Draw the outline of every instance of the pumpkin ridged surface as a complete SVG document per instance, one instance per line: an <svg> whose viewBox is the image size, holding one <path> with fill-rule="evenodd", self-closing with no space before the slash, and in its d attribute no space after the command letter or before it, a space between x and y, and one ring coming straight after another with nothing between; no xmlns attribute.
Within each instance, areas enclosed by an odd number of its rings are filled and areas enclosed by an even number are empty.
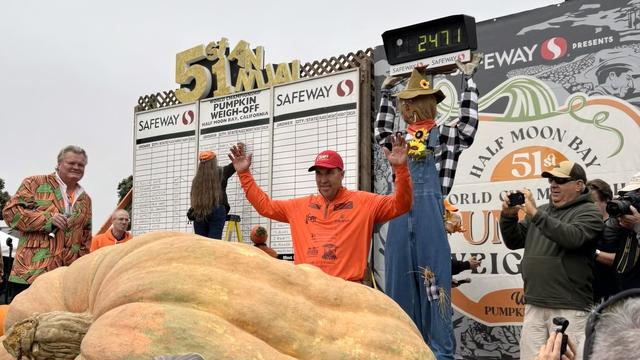
<svg viewBox="0 0 640 360"><path fill-rule="evenodd" d="M170 353L198 352L209 359L434 359L411 319L387 296L373 289L330 276L310 265L296 265L274 259L253 246L212 240L189 234L165 232L141 235L122 245L103 248L74 262L69 268L63 267L42 275L30 288L16 297L7 315L5 330L13 323L36 313L58 310L91 313L94 320L82 343L80 359L90 360L131 359L149 359L153 356ZM48 301L40 301L44 295Z"/></svg>
<svg viewBox="0 0 640 360"><path fill-rule="evenodd" d="M0 305L0 327L0 335L1 337L4 333L4 324L7 313L9 306L10 305L2 304L4 305Z"/></svg>

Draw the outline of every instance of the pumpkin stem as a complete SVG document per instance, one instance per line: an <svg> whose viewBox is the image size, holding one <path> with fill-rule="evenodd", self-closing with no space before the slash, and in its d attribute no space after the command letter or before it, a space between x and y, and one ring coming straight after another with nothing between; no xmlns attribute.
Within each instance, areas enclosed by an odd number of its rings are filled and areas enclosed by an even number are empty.
<svg viewBox="0 0 640 360"><path fill-rule="evenodd" d="M35 360L48 359L75 359L80 353L80 345L92 322L93 318L89 313L74 313L62 311L55 311L47 313L36 314L28 318L15 323L9 329L3 342L5 349L17 359L27 358Z"/></svg>

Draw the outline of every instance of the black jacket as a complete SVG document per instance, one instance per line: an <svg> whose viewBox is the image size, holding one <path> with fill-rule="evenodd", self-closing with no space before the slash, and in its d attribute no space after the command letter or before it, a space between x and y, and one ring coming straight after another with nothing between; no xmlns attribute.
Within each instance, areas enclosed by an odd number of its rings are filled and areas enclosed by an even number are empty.
<svg viewBox="0 0 640 360"><path fill-rule="evenodd" d="M640 246L639 248L640 237L638 233L627 229L619 225L618 219L614 218L610 218L606 221L603 236L605 242L617 244L617 249L613 267L617 275L619 285L621 290L640 287Z"/></svg>

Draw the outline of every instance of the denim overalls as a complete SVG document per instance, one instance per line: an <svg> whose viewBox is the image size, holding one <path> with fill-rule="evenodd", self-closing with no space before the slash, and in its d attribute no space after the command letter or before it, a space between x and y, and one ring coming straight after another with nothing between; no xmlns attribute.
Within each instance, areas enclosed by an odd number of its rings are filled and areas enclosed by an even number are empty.
<svg viewBox="0 0 640 360"><path fill-rule="evenodd" d="M451 292L451 262L450 247L444 227L443 218L444 212L441 191L441 182L435 164L433 150L438 144L439 132L437 127L433 127L429 133L426 158L418 160L409 159L409 165L413 186L413 207L409 212L390 221L385 249L385 281L386 293L401 306L404 311L411 317L438 360L454 358L454 338L452 325Z"/></svg>

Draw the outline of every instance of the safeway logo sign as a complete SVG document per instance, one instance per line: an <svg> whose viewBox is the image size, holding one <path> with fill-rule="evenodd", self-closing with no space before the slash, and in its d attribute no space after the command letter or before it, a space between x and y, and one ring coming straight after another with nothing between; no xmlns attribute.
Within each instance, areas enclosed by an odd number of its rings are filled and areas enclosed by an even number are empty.
<svg viewBox="0 0 640 360"><path fill-rule="evenodd" d="M567 42L565 38L561 37L553 37L546 40L541 44L540 53L542 58L546 60L555 60L565 56L567 51Z"/></svg>
<svg viewBox="0 0 640 360"><path fill-rule="evenodd" d="M336 88L337 94L338 96L343 97L348 96L352 94L354 89L354 84L352 80L348 79L339 82Z"/></svg>
<svg viewBox="0 0 640 360"><path fill-rule="evenodd" d="M507 49L485 54L483 63L484 69L489 70L495 68L500 68L504 66L516 66L521 64L524 66L528 63L538 60L537 54L539 53L541 58L548 61L552 61L564 57L567 53L567 41L564 37L559 36L550 38L539 44L535 43L514 48Z"/></svg>
<svg viewBox="0 0 640 360"><path fill-rule="evenodd" d="M193 111L191 110L187 110L189 111L185 111L182 116L182 123L185 125L189 125L193 123L195 116Z"/></svg>

